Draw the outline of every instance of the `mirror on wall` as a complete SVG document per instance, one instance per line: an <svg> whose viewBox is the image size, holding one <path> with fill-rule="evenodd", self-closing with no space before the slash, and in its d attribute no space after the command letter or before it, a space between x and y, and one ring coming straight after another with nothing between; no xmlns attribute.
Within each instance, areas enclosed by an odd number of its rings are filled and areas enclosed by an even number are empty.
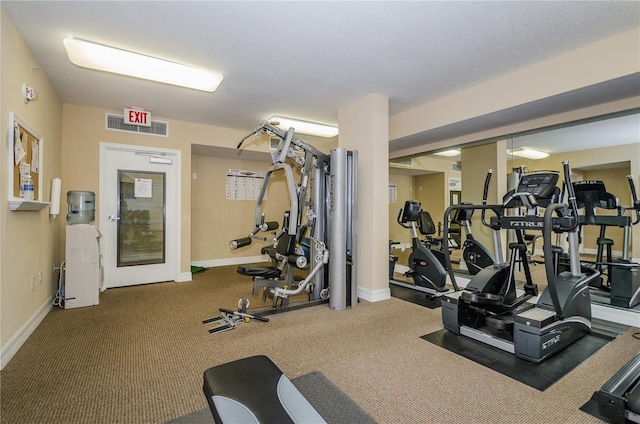
<svg viewBox="0 0 640 424"><path fill-rule="evenodd" d="M607 192L618 199L619 206L631 206L632 198L627 176L631 174L637 190L640 190L640 111L635 110L613 115L528 132L509 134L493 139L450 148L446 151L429 152L411 157L392 159L389 166L389 181L390 187L389 216L390 240L400 242L391 252L398 257L396 271L405 272L410 245L410 233L395 220L406 199L419 201L423 209L429 212L435 224L436 232L433 236L438 237L437 227L441 228L445 210L448 206L462 202L481 203L484 180L489 169L495 169L489 191L488 203L500 203L509 183L507 174L514 169L521 169L527 172L546 170L562 171L562 162L568 160L571 166L573 181L600 181ZM603 228L597 225L582 226L580 251L582 260L596 262L599 248L597 240L604 237L611 240L611 254L613 259L621 258L627 253L629 260L640 262L640 223L629 230L614 225ZM475 213L470 223L474 237L486 247L493 248L491 231L481 224L479 213ZM463 260L453 251L454 269L464 272L468 271ZM531 256L541 261L542 240L532 247ZM595 211L600 215L618 215L618 209L599 209ZM607 247L603 246L603 261L606 261ZM591 297L606 303L611 300ZM628 253L623 247L628 242ZM636 306L640 314L640 305Z"/></svg>

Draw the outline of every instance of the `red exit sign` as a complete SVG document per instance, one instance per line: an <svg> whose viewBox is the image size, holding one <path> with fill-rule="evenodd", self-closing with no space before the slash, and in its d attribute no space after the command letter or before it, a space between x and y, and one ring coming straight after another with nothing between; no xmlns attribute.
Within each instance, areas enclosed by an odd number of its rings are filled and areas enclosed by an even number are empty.
<svg viewBox="0 0 640 424"><path fill-rule="evenodd" d="M126 124L142 126L151 127L151 117L150 112L139 109L132 108L134 109L124 108L124 121Z"/></svg>

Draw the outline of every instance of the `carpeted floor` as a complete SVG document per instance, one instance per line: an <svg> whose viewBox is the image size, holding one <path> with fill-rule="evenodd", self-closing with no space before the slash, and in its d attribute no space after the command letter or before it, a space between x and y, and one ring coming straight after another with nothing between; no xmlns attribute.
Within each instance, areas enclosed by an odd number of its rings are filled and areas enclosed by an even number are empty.
<svg viewBox="0 0 640 424"><path fill-rule="evenodd" d="M156 284L108 290L102 294L100 306L70 310L53 309L0 374L1 423L160 423L208 408L202 390L202 372L212 366L255 354L268 355L291 380L318 370L379 423L595 423L600 421L579 409L606 380L640 349L640 341L631 336L637 328L628 330L598 351L549 388L542 392L421 339L422 335L441 330L440 309L430 309L395 298L375 303L363 301L354 309L334 312L324 305L269 316L269 323L249 322L231 331L210 335L201 320L217 314L219 307L235 308L239 297L250 296L252 285L250 279L235 274L235 267L222 267L194 275L193 282ZM252 298L252 309L260 305L260 299Z"/></svg>

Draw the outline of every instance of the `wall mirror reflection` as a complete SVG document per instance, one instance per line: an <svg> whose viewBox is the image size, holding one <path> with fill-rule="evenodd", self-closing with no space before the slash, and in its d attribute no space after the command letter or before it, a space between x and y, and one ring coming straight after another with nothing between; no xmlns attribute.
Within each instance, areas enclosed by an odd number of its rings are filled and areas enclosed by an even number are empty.
<svg viewBox="0 0 640 424"><path fill-rule="evenodd" d="M390 279L417 284L411 273L412 233L441 261L443 246L449 246L452 267L463 286L479 268L491 265L496 259L496 246L492 231L481 222L480 211L474 211L472 216L463 217L450 215L448 240L443 240L444 213L449 206L467 202L477 205L482 204L484 195L488 204L502 203L504 195L517 184L521 175L544 171L559 171L561 185L563 161L570 161L572 186L578 189L577 196L581 223L579 252L582 266L596 268L603 274L590 290L592 303L640 314L640 267L634 265L640 263L640 213L632 209L634 202L630 182L634 183L637 196L640 189L640 110L625 112L528 132L516 133L410 157L391 159L389 166L389 209ZM529 261L532 276L541 291L546 287L541 232L525 231L526 252L523 260ZM430 223L416 222L416 232L401 225L401 212L407 200L418 202L422 211L427 213ZM513 235L504 231L500 234L503 260L509 261L507 244L513 241ZM469 252L465 252L465 241L470 234L474 244ZM493 172L485 194L484 185L490 168ZM558 237L557 244L567 249L567 241Z"/></svg>

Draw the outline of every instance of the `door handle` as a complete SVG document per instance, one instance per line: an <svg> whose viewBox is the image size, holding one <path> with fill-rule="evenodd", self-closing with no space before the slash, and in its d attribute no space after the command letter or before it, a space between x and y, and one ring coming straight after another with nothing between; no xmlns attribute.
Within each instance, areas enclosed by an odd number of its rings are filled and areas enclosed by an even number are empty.
<svg viewBox="0 0 640 424"><path fill-rule="evenodd" d="M108 217L108 221L111 222L112 222L120 220L120 219L121 218L116 215L109 215Z"/></svg>

